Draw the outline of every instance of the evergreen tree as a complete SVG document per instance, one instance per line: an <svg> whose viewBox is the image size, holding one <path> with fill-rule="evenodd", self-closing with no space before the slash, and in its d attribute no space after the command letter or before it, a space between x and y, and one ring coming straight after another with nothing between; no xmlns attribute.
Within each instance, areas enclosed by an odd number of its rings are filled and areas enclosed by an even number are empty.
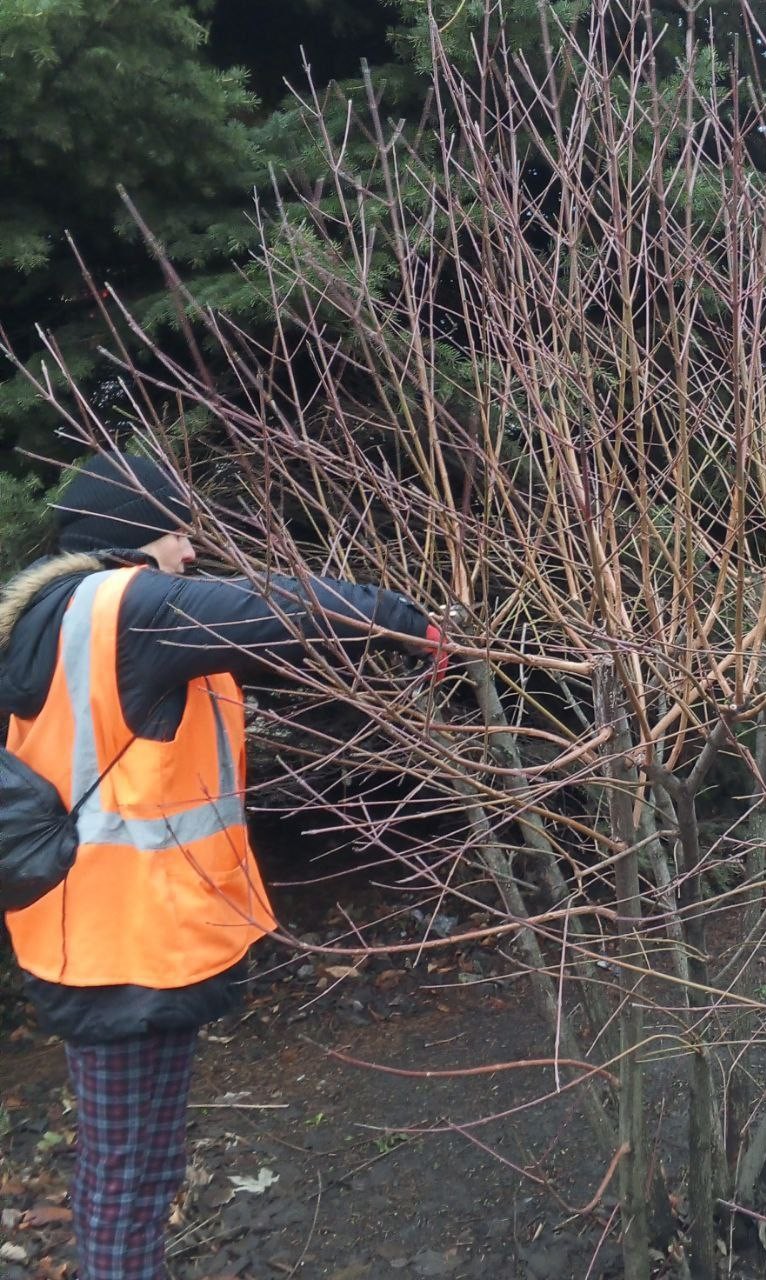
<svg viewBox="0 0 766 1280"><path fill-rule="evenodd" d="M364 185L368 218L375 220L380 177L373 163L359 63L365 59L386 117L403 122L417 148L418 175L400 175L413 201L436 159L432 122L421 125L428 89L432 14L452 57L467 74L475 64L472 41L483 39L485 0L398 0L262 0L80 0L6 0L0 8L0 178L4 195L0 218L0 319L21 359L40 359L34 325L53 331L75 377L114 422L125 408L113 370L97 356L104 328L63 234L68 227L99 285L112 284L141 322L168 340L177 315L156 268L116 193L122 183L199 301L235 317L269 347L270 297L255 249L259 236L248 215L255 186L267 219L267 234L279 238L279 220L269 221L275 179L288 220L304 234L307 196L331 228L339 206L301 102L286 91L285 80L305 94L301 45L331 134L345 140L344 167L349 182ZM31 530L40 502L36 486L25 481L28 464L11 453L13 445L60 457L53 416L35 401L33 390L0 359L0 469L12 474L1 481L0 514L17 504ZM508 0L502 16L504 41L524 57L538 77L544 66L537 0ZM672 94L684 56L686 10L673 0L652 7L658 24L668 26L659 72ZM723 75L737 38L738 8L721 0L695 13L695 35L706 43L711 15ZM557 0L549 11L549 31L554 48L564 27L586 36L589 0ZM395 269L383 219L375 245L375 285L384 291ZM532 149L526 152L530 183L544 186L546 177ZM459 350L445 342L444 362L459 383ZM349 100L358 111L358 122L347 134ZM615 100L619 107L619 55L615 49ZM493 37L500 35L498 9L493 10Z"/></svg>
<svg viewBox="0 0 766 1280"><path fill-rule="evenodd" d="M97 354L105 328L64 235L69 230L100 289L110 283L142 323L156 331L178 319L157 270L119 198L116 185L122 184L198 299L253 324L268 323L269 313L258 287L232 270L232 258L245 265L256 236L250 217L253 184L269 188L271 162L278 172L291 168L300 181L305 130L291 107L276 109L286 93L285 78L302 83L300 44L304 44L321 82L358 67L360 57L385 50L389 11L384 0L360 8L347 0L329 5L320 0L271 0L257 6L243 0L49 0L43 7L27 0L9 0L0 10L0 321L17 356L38 369L41 349L34 326L52 332L81 388L114 420L125 408L112 367ZM0 520L3 573L39 539L43 504L38 472L13 446L49 457L71 457L72 448L55 437L55 416L39 403L31 386L0 354ZM46 483L56 474L42 468Z"/></svg>
<svg viewBox="0 0 766 1280"><path fill-rule="evenodd" d="M251 125L257 105L241 69L218 70L206 63L201 51L207 34L199 19L201 9L169 0L52 0L41 6L27 0L7 0L0 8L0 261L1 320L16 351L26 359L34 348L34 324L53 330L77 377L87 379L94 369L102 328L63 232L69 229L98 282L111 281L130 304L147 311L146 290L157 289L157 276L118 197L117 183L123 184L173 258L196 271L224 265L241 247L250 229L242 213L256 155ZM32 392L18 375L0 386L0 445L7 448L21 440L27 448L49 445L50 419L38 409L31 413Z"/></svg>

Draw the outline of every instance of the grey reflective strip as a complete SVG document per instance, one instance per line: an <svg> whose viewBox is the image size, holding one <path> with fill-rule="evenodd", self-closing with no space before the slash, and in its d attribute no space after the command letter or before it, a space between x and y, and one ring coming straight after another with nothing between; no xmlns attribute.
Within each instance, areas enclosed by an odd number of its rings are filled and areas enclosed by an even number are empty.
<svg viewBox="0 0 766 1280"><path fill-rule="evenodd" d="M125 845L151 851L189 844L244 822L243 802L238 790L237 767L215 695L210 694L215 723L219 772L219 793L172 816L137 819L102 809L99 789L87 800L78 814L77 823L80 843ZM100 773L90 706L92 617L95 598L100 587L113 570L90 574L76 590L62 625L62 663L74 717L75 728L72 767L72 799L74 803L94 784Z"/></svg>
<svg viewBox="0 0 766 1280"><path fill-rule="evenodd" d="M62 661L74 718L74 740L72 764L72 804L77 801L95 781L99 775L92 722L90 715L90 642L92 609L96 593L108 576L108 572L100 572L87 576L76 590L64 618L61 629ZM92 800L86 803L86 809L92 805Z"/></svg>
<svg viewBox="0 0 766 1280"><path fill-rule="evenodd" d="M208 680L206 680L216 727L217 751L219 766L219 796L227 797L237 792L239 784L236 762L234 760L229 739L218 702L218 698L212 691Z"/></svg>

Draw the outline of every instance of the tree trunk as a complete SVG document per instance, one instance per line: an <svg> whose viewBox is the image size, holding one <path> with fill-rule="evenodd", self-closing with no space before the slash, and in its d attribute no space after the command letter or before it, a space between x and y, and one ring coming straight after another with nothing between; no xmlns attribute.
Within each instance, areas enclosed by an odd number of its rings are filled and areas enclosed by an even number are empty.
<svg viewBox="0 0 766 1280"><path fill-rule="evenodd" d="M453 780L454 788L466 799L465 814L478 838L476 842L480 858L493 878L509 917L524 920L529 914L514 875L510 857L493 839L490 820L470 781L467 777L464 781ZM520 928L516 936L516 942L527 966L537 1005L551 1032L558 1040L561 1056L580 1061L587 1060L565 1011L560 1009L557 986L547 974L548 964L543 955L533 928ZM600 1155L608 1164L617 1149L617 1134L592 1083L586 1082L582 1087L583 1109L597 1143ZM440 736L432 731L434 742L440 743Z"/></svg>
<svg viewBox="0 0 766 1280"><path fill-rule="evenodd" d="M573 943L573 971L581 981L581 996L594 1036L598 1037L604 1060L616 1058L619 1047L614 1021L600 985L598 972L590 961L577 958L576 944L583 936L583 925L578 917L571 917L569 930ZM486 662L474 661L467 664L475 690L477 702L485 724L492 727L507 726L507 733L493 733L491 740L493 753L507 766L518 769L524 768L516 738L508 722L496 688L490 665ZM530 811L525 814L522 830L524 845L539 859L552 906L567 900L571 891L562 872L557 856L546 833L544 823L538 815ZM521 774L511 789L522 807L529 793L529 785Z"/></svg>
<svg viewBox="0 0 766 1280"><path fill-rule="evenodd" d="M734 1066L729 1091L729 1152L736 1169L734 1198L736 1203L749 1207L753 1206L756 1184L766 1164L766 1109L762 1109L758 1119L748 1127L747 1122L755 1101L750 1074ZM752 886L748 894L743 917L742 933L745 947L751 949L734 962L745 966L737 990L754 997L760 982L753 963L765 930L763 882L766 865L766 802L764 798L751 816L747 833L747 850L745 868L748 883ZM766 717L762 711L757 721L754 760L759 779L766 780ZM736 1031L732 1038L735 1042L740 1037ZM737 1020L742 1023L750 1013Z"/></svg>
<svg viewBox="0 0 766 1280"><path fill-rule="evenodd" d="M715 1198L712 1157L713 1143L712 1119L715 1100L704 1021L710 996L691 984L709 985L705 949L704 907L702 903L698 830L693 791L684 781L679 786L676 798L680 841L683 852L684 872L681 883L680 902L685 933L689 944L689 1012L692 1041L696 1042L690 1072L689 1122L689 1204L691 1220L691 1269L694 1280L715 1280L716 1262L713 1213Z"/></svg>
<svg viewBox="0 0 766 1280"><path fill-rule="evenodd" d="M620 1164L620 1196L623 1231L624 1273L626 1280L647 1280L650 1274L647 1211L648 1167L643 1104L643 1067L639 1056L643 1035L642 1011L636 997L639 984L629 970L620 966L621 1085L619 1103L619 1141L630 1146L629 1156ZM604 758L604 773L609 782L609 807L613 832L628 850L638 842L633 820L632 778L633 768L624 760L632 745L621 690L613 662L605 659L594 671L594 705L597 725L613 727L613 738L602 751ZM627 853L615 863L615 893L618 915L619 960L632 964L640 947L641 910L637 852Z"/></svg>

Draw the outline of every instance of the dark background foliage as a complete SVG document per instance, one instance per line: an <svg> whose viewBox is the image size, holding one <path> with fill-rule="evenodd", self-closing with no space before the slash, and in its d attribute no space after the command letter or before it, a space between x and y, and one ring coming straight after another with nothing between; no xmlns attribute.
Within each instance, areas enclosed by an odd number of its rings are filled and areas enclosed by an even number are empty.
<svg viewBox="0 0 766 1280"><path fill-rule="evenodd" d="M308 76L326 103L328 126L343 135L347 100L363 103L362 61L368 64L388 115L416 132L428 94L430 49L427 0L263 0L257 5L241 0L53 0L42 9L21 0L6 0L0 20L0 322L18 359L38 370L41 346L37 328L52 333L71 371L111 428L129 427L129 407L114 370L98 349L107 335L66 238L69 231L103 295L112 287L136 317L167 349L180 353L175 306L116 188L122 183L198 301L235 318L268 349L272 310L254 251L253 190L268 220L274 181L297 220L303 216L299 197L323 184L322 162L289 86L304 95ZM51 410L41 405L28 381L0 355L0 577L44 543L46 493L58 480L58 471L18 451L69 462L77 453ZM484 0L434 0L433 9L451 56L464 68L472 66L472 37L483 24ZM536 0L513 0L505 6L504 39L536 68L542 65ZM698 14L698 37L705 43L712 11L718 53L730 58L739 28L739 4L715 3ZM684 51L684 20L677 3L652 6L674 36L664 43L660 72L671 91ZM587 0L561 0L553 6L557 20L586 31L589 11ZM350 137L349 166L364 176L373 149L361 130ZM429 127L417 134L422 163L429 163ZM532 149L528 159L530 183L545 183ZM385 282L387 247L382 238L378 248L380 281ZM323 198L331 218L334 208L330 190Z"/></svg>
<svg viewBox="0 0 766 1280"><path fill-rule="evenodd" d="M255 234L250 219L253 186L268 186L270 168L293 171L299 182L305 139L285 81L303 88L302 49L318 85L357 74L362 56L379 66L392 56L387 31L396 14L385 4L322 3L318 0L285 0L253 6L241 0L188 4L142 0L57 0L38 13L21 0L0 14L0 298L0 320L17 355L34 366L40 345L35 326L54 333L73 373L92 393L99 408L107 410L120 399L116 381L96 350L106 334L64 234L69 231L101 290L113 286L141 321L160 331L175 319L158 274L118 196L121 182L197 296L253 323L268 321L257 293L232 270L232 262L246 265ZM28 383L5 362L0 365L0 467L20 483L31 466L13 447L57 456L68 451L56 438L54 416L39 405ZM0 509L26 506L40 492L6 478Z"/></svg>

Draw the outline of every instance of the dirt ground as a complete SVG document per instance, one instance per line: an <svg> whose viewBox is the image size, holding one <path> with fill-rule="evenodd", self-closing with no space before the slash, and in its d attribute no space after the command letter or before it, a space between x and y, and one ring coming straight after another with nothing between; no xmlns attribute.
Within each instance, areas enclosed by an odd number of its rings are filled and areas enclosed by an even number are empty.
<svg viewBox="0 0 766 1280"><path fill-rule="evenodd" d="M584 1214L605 1173L595 1156L577 1091L557 1093L552 1069L531 1067L449 1076L417 1074L471 1069L548 1055L547 1040L512 952L497 944L453 946L414 963L411 955L377 953L351 974L348 962L314 955L295 957L269 942L260 947L242 1015L211 1028L202 1040L193 1088L189 1135L189 1182L173 1211L168 1237L171 1280L262 1280L303 1276L310 1280L392 1280L393 1276L547 1280L604 1280L622 1275L613 1185ZM4 1280L74 1280L76 1271L65 1185L74 1159L74 1124L61 1047L24 1021L2 1046L0 1088L6 1116L0 1164L0 1274ZM685 1063L672 1061L653 1075L649 1107L662 1142L683 1236L683 1118L677 1102L685 1087ZM327 889L309 896L284 892L278 905L283 917L310 944L322 943L346 929L346 918ZM396 912L374 932L380 945L418 938L424 931L422 915L381 891L373 905L378 916ZM743 1278L764 1274L756 1251L733 1256L722 1249L722 1274ZM343 908L369 920L370 891L352 888ZM468 920L439 916L436 923L446 934L481 922L476 915ZM660 1251L654 1259L656 1276L682 1274ZM392 1075L381 1066L414 1073Z"/></svg>

